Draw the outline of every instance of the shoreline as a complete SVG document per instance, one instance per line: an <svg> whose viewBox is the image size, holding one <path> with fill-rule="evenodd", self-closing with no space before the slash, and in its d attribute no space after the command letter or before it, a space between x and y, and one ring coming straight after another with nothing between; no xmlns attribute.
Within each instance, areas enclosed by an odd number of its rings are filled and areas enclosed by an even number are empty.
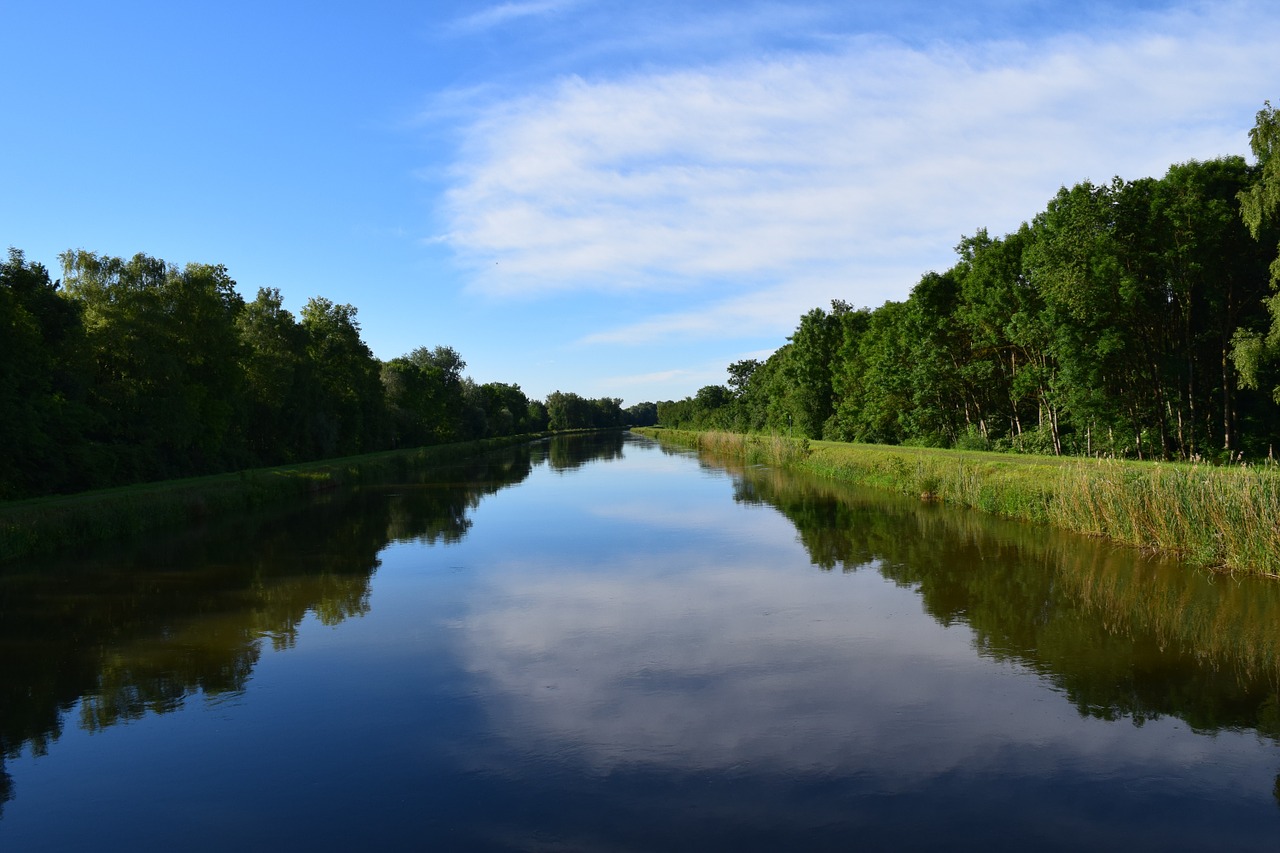
<svg viewBox="0 0 1280 853"><path fill-rule="evenodd" d="M202 523L223 516L345 486L376 482L406 468L447 462L502 447L528 443L555 434L547 432L428 446L184 479L138 484L76 494L40 497L0 504L0 564L28 557L44 556L104 541L119 540L149 532Z"/></svg>
<svg viewBox="0 0 1280 853"><path fill-rule="evenodd" d="M1273 466L1213 466L1202 464L1052 457L913 447L857 444L711 431L705 432L644 427L632 429L640 435L758 463L801 470L831 479L974 509L1007 518L1045 524L1147 550L1173 554L1194 565L1215 570L1280 578L1280 470Z"/></svg>

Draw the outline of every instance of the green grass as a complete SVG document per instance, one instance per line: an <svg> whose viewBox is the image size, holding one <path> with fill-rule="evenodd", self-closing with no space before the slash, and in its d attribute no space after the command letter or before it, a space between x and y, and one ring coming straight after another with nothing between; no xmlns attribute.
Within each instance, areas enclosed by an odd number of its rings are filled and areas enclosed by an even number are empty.
<svg viewBox="0 0 1280 853"><path fill-rule="evenodd" d="M1280 577L1280 470L1273 466L1229 466L1096 460L824 442L731 434L637 429L642 434L735 457L806 470L830 478L972 508L1005 517L1043 523L1149 550L1173 553L1200 566Z"/></svg>
<svg viewBox="0 0 1280 853"><path fill-rule="evenodd" d="M363 483L385 482L417 467L460 459L492 448L530 441L539 436L527 435L387 452L196 478L135 485L67 496L55 496L0 504L0 561L67 550L101 541L127 538L151 531L180 527L337 487Z"/></svg>

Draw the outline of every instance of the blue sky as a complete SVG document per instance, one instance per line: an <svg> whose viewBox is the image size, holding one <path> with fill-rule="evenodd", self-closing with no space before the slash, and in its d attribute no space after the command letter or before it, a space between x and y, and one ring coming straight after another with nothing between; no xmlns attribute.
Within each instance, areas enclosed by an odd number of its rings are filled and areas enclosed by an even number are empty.
<svg viewBox="0 0 1280 853"><path fill-rule="evenodd" d="M1265 99L1280 102L1280 5L1269 2L825 2L526 0L508 2L47 3L0 5L6 44L0 54L0 240L58 273L58 253L70 248L226 265L248 299L261 287L278 287L294 312L312 295L356 305L365 340L383 360L440 343L459 349L474 380L514 382L538 399L557 389L626 401L677 399L726 378L727 364L781 346L804 312L838 297L860 307L903 299L925 271L951 267L958 239L983 227L1002 235L1039 211L1062 184L1159 175L1175 162L1248 152L1247 133Z"/></svg>

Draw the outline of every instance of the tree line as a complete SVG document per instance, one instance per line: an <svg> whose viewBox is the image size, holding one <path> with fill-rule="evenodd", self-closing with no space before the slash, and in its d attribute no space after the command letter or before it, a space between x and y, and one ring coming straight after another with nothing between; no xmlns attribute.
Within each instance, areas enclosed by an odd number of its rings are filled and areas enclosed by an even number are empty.
<svg viewBox="0 0 1280 853"><path fill-rule="evenodd" d="M1063 187L1030 222L999 238L982 229L960 240L954 267L923 275L906 300L858 310L840 299L804 314L787 343L766 360L743 360L730 365L728 384L703 387L693 397L658 404L658 420L666 426L779 432L832 440L1143 458L1224 459L1269 456L1280 437L1280 112L1267 103L1249 137L1256 164L1235 156L1173 165L1163 177Z"/></svg>
<svg viewBox="0 0 1280 853"><path fill-rule="evenodd" d="M558 390L544 401L529 399L516 383L474 383L460 354L449 346L422 347L383 363L362 340L356 307L315 296L295 316L284 308L279 290L262 287L252 301L245 301L224 266L192 263L181 268L141 253L128 260L77 250L61 254L62 279L52 281L46 268L11 247L0 276L0 500L321 459L380 450L550 430L622 427L629 420L617 398L590 399Z"/></svg>

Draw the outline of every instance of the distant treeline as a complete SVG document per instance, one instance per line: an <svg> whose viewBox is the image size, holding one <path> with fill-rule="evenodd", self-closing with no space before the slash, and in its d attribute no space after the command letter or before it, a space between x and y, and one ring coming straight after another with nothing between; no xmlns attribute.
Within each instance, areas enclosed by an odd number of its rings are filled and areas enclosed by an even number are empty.
<svg viewBox="0 0 1280 853"><path fill-rule="evenodd" d="M693 398L658 404L658 421L665 426L777 432L833 440L1148 458L1228 458L1269 456L1280 440L1280 115L1268 102L1249 136L1257 165L1236 157L1175 165L1161 178L1064 187L1030 223L999 239L982 230L957 245L959 261L947 271L926 273L906 300L860 311L839 300L805 314L787 343L765 361L745 360L730 365L728 386L705 386Z"/></svg>
<svg viewBox="0 0 1280 853"><path fill-rule="evenodd" d="M356 307L313 297L296 317L284 308L278 289L260 289L252 302L245 301L222 265L190 264L181 269L141 253L128 260L74 250L62 254L63 279L52 282L46 268L12 248L0 269L0 500L305 461L397 448L550 430L620 427L629 421L618 398L587 399L559 390L543 401L529 400L516 384L474 382L462 373L466 363L451 346L421 347L384 363L362 341Z"/></svg>

